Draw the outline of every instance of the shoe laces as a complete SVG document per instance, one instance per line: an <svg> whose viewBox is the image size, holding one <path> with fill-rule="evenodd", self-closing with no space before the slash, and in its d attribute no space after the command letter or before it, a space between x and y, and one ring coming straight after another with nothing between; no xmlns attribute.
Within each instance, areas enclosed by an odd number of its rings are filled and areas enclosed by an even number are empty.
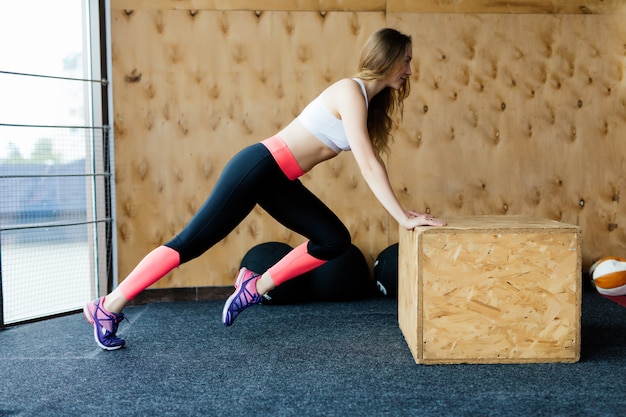
<svg viewBox="0 0 626 417"><path fill-rule="evenodd" d="M242 288L238 295L234 301L235 306L236 310L241 311L246 307L252 304L257 304L261 299L261 298L256 289L256 282L259 278L259 275L254 274L248 279L242 283ZM252 284L252 290L248 287Z"/></svg>
<svg viewBox="0 0 626 417"><path fill-rule="evenodd" d="M109 312L105 311L102 306L98 304L95 316L99 323L101 327L106 330L105 337L116 337L117 330L120 323L125 319L127 320L123 313L119 313ZM97 313L99 312L103 313L100 315Z"/></svg>

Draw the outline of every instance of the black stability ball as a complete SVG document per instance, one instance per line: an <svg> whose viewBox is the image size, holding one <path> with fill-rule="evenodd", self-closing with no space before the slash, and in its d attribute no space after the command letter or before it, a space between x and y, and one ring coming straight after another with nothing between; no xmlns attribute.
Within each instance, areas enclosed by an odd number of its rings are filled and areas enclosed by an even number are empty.
<svg viewBox="0 0 626 417"><path fill-rule="evenodd" d="M315 300L326 301L348 301L360 299L370 294L371 284L368 264L364 255L353 243L350 248L340 256L331 260L309 272L310 276L311 290Z"/></svg>
<svg viewBox="0 0 626 417"><path fill-rule="evenodd" d="M285 243L279 242L266 242L257 245L250 249L244 256L239 267L245 267L258 274L262 274L283 257L292 250L291 246ZM311 294L309 284L310 278L307 274L303 274L285 282L267 293L263 300L262 304L286 304L303 302L311 300Z"/></svg>
<svg viewBox="0 0 626 417"><path fill-rule="evenodd" d="M381 252L376 259L374 265L374 277L378 290L385 296L393 298L397 297L398 285L398 264L399 244L397 243L388 247Z"/></svg>

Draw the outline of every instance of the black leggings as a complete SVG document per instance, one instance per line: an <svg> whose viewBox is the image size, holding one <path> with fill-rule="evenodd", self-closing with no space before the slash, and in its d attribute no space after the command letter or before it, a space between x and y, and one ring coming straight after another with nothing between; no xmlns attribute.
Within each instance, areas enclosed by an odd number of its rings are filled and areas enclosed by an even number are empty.
<svg viewBox="0 0 626 417"><path fill-rule="evenodd" d="M242 150L232 158L225 167L212 192L203 205L183 230L165 245L177 251L180 256L180 265L199 256L228 235L251 211L257 203L283 225L310 240L307 248L310 255L321 260L329 260L340 255L350 247L351 240L349 232L337 216L318 198L305 187L299 179L291 180L286 177L266 147L260 142Z"/></svg>

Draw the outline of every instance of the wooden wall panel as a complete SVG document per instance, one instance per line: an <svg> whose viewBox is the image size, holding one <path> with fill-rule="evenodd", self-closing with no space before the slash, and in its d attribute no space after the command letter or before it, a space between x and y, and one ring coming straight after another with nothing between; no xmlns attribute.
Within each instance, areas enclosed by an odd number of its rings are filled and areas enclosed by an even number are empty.
<svg viewBox="0 0 626 417"><path fill-rule="evenodd" d="M450 13L420 13L401 1L259 1L245 11L246 1L112 0L111 13L119 273L121 280L149 250L173 237L200 207L228 159L241 148L273 134L299 113L303 106L328 84L355 71L359 50L369 33L385 25L397 27L414 37L414 77L403 123L388 161L390 173L401 199L409 207L439 215L478 214L533 214L582 226L583 233L583 260L586 265L599 256L626 254L624 208L619 196L625 184L626 83L624 77L626 42L623 18L614 2L588 2L589 9L603 15L479 13L481 1L453 2L460 7ZM397 227L372 196L348 152L306 174L302 180L342 218L371 263L381 250L398 240ZM242 256L253 245L274 239L296 245L303 239L283 228L257 208L231 235L203 256L179 268L158 283L157 287L230 285Z"/></svg>
<svg viewBox="0 0 626 417"><path fill-rule="evenodd" d="M528 0L506 1L480 0L323 0L113 0L113 7L119 9L140 9L211 10L296 11L347 11L351 12L374 11L383 11L391 13L459 13L470 14L474 13L555 14L626 14L626 4L621 0L588 0L581 2L575 2L571 0Z"/></svg>
<svg viewBox="0 0 626 417"><path fill-rule="evenodd" d="M347 11L352 12L375 11L387 11L387 0L113 0L113 7L117 9L128 9L185 10L240 11L253 11L257 12L272 11ZM602 0L592 0L597 2Z"/></svg>
<svg viewBox="0 0 626 417"><path fill-rule="evenodd" d="M626 4L621 0L589 0L581 2L569 0L528 0L506 1L480 0L421 0L417 1L411 0L387 0L386 11L394 13L455 13L472 14L477 13L482 14L486 13L507 14L605 14L626 13Z"/></svg>

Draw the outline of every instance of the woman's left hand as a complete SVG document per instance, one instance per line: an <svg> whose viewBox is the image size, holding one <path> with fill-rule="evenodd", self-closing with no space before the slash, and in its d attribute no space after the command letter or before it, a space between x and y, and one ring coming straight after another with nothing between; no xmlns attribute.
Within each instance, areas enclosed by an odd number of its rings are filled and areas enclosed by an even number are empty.
<svg viewBox="0 0 626 417"><path fill-rule="evenodd" d="M438 219L429 214L425 214L409 210L406 213L409 218L409 222L405 227L410 230L418 226L444 226L448 223L444 220Z"/></svg>

